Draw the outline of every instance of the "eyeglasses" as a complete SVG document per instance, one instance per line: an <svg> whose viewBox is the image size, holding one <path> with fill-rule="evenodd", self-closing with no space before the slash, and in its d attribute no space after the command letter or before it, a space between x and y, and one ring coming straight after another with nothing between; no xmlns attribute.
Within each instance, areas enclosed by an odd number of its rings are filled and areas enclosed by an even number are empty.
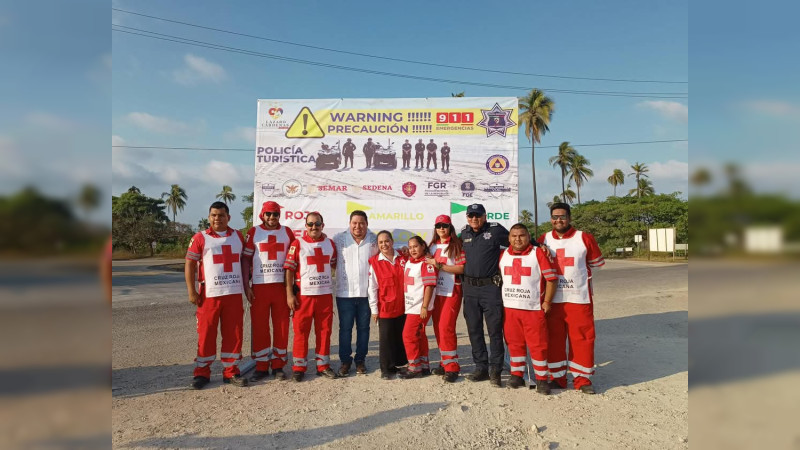
<svg viewBox="0 0 800 450"><path fill-rule="evenodd" d="M323 224L323 222L319 221L315 222L307 222L306 225L307 227L311 228L315 226L317 227L321 227Z"/></svg>
<svg viewBox="0 0 800 450"><path fill-rule="evenodd" d="M280 212L265 212L264 215L268 217L278 217L280 216Z"/></svg>
<svg viewBox="0 0 800 450"><path fill-rule="evenodd" d="M449 229L450 225L445 223L438 223L434 225L436 229Z"/></svg>
<svg viewBox="0 0 800 450"><path fill-rule="evenodd" d="M562 220L566 221L569 217L568 215L551 215L551 219L554 221L558 220Z"/></svg>
<svg viewBox="0 0 800 450"><path fill-rule="evenodd" d="M468 218L472 218L481 217L484 215L480 213L468 213L467 216Z"/></svg>

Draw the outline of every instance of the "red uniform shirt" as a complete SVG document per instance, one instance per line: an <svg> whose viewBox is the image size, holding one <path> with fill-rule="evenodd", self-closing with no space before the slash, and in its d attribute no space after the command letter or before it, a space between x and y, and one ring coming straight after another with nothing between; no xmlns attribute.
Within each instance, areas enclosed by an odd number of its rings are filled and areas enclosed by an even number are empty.
<svg viewBox="0 0 800 450"><path fill-rule="evenodd" d="M295 271L296 274L301 272L301 262L299 257L300 251L300 244L296 238L290 245L284 264L284 269L289 269ZM312 239L305 230L300 238L307 242L318 242L329 238L323 233L318 240ZM330 261L330 266L332 269L336 267L338 254L336 247L331 239L331 244L333 248L333 254ZM298 287L300 286L300 277L296 275L295 280Z"/></svg>

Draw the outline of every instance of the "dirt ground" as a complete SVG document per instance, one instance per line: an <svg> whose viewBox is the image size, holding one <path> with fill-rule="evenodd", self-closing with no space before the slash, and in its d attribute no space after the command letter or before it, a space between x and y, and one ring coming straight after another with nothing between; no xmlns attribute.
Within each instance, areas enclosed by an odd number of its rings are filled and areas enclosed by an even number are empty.
<svg viewBox="0 0 800 450"><path fill-rule="evenodd" d="M545 397L527 389L493 388L488 382L472 383L460 377L455 384L447 384L435 376L411 380L380 380L377 357L377 326L372 326L367 374L332 380L316 377L311 370L302 383L270 380L243 389L222 384L219 359L212 366L212 382L200 392L189 388L196 342L194 307L187 302L181 274L158 268L167 262L151 261L115 264L113 316L112 441L115 448L433 448L615 448L688 448L688 264L622 261L611 261L594 276L597 337L595 386L599 394L591 396L569 389ZM463 374L472 371L471 353L463 317L458 322L459 355ZM334 317L331 358L334 369L338 368L338 328ZM439 360L439 354L429 325L432 364ZM246 318L245 336L249 336L249 314ZM245 339L244 354L251 347Z"/></svg>

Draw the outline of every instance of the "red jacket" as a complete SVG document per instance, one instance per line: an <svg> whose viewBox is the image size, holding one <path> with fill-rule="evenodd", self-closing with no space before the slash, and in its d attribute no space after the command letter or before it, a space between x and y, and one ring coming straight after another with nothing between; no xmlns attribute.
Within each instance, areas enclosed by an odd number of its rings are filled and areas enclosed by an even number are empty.
<svg viewBox="0 0 800 450"><path fill-rule="evenodd" d="M397 318L405 313L403 278L403 270L406 260L401 254L397 253L393 264L379 253L369 259L370 271L370 305L373 314L377 313L380 318ZM377 311L375 310L374 297L377 293ZM377 291L373 288L377 284Z"/></svg>

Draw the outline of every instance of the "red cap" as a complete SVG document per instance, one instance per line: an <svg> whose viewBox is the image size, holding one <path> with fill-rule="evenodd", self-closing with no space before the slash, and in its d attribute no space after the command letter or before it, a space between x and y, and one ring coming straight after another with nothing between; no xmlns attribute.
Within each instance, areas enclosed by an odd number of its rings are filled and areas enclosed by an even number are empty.
<svg viewBox="0 0 800 450"><path fill-rule="evenodd" d="M259 218L263 213L268 212L280 212L281 206L277 203L272 201L268 201L263 203L261 210L259 214Z"/></svg>
<svg viewBox="0 0 800 450"><path fill-rule="evenodd" d="M450 224L451 224L451 220L449 216L447 215L440 215L436 217L435 224L441 223Z"/></svg>

